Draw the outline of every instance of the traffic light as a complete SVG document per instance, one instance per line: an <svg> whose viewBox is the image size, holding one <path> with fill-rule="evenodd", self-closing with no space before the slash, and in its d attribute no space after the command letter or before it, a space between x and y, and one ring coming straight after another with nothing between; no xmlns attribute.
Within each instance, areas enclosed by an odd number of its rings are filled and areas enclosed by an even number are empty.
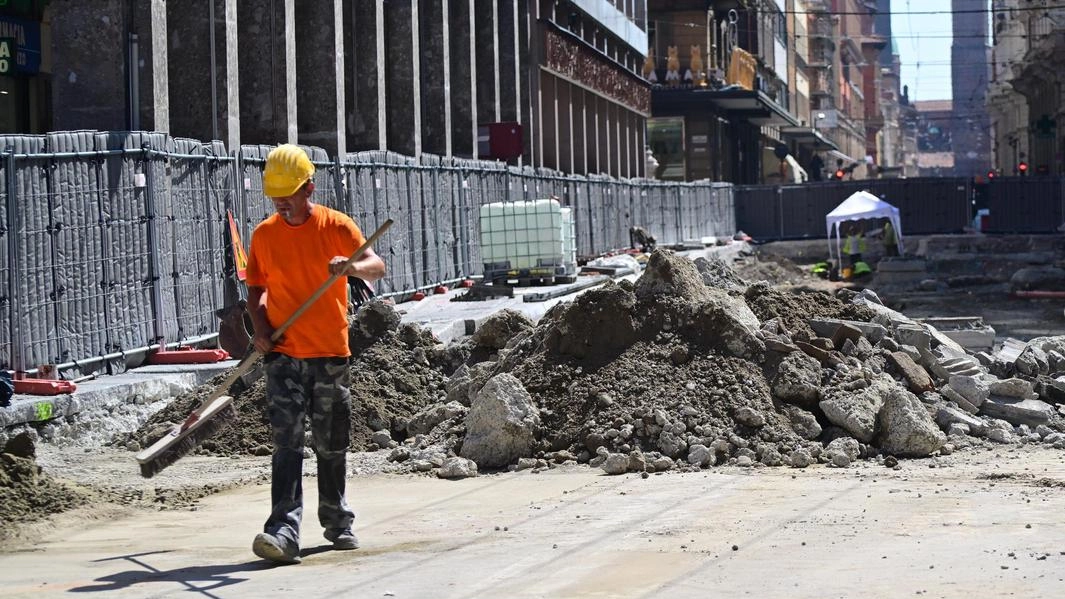
<svg viewBox="0 0 1065 599"><path fill-rule="evenodd" d="M1018 164L1017 168L1019 176L1026 176L1028 171L1028 164L1023 161Z"/></svg>
<svg viewBox="0 0 1065 599"><path fill-rule="evenodd" d="M844 178L844 174L845 174L843 169L837 169L834 174L834 178L837 180L841 180Z"/></svg>
<svg viewBox="0 0 1065 599"><path fill-rule="evenodd" d="M987 177L988 181L989 181L993 180L996 176L996 174L994 170L990 170L989 172L988 170Z"/></svg>

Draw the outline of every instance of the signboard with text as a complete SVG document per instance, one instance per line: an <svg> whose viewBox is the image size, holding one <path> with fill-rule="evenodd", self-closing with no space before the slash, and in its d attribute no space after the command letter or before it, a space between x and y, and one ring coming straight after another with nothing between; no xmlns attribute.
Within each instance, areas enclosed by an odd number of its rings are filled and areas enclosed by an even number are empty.
<svg viewBox="0 0 1065 599"><path fill-rule="evenodd" d="M0 74L22 74L33 75L39 72L41 60L41 44L40 25L36 22L4 16L0 16Z"/></svg>

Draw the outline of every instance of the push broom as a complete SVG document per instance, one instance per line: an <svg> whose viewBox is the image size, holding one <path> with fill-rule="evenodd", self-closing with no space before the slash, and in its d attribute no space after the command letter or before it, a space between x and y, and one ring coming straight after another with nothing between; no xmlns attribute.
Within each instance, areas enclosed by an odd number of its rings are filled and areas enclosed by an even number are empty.
<svg viewBox="0 0 1065 599"><path fill-rule="evenodd" d="M142 477L150 478L189 453L227 424L237 418L232 396L226 394L235 381L247 373L262 355L257 349L247 354L229 374L182 424L174 426L169 432L146 449L136 455ZM271 340L276 342L288 328L342 276L334 274L329 277L284 323L273 332ZM350 256L345 264L345 269L353 263L387 231L394 221L388 219Z"/></svg>

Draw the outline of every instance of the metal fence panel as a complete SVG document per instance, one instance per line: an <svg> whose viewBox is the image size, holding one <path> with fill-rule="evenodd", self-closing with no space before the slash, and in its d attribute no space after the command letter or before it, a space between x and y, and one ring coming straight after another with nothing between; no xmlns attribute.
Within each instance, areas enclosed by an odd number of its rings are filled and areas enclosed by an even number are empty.
<svg viewBox="0 0 1065 599"><path fill-rule="evenodd" d="M9 154L5 161L4 185L6 205L4 213L5 255L4 269L7 276L4 289L7 300L3 306L6 316L0 348L4 348L3 360L13 369L25 369L27 364L32 364L33 356L27 356L28 344L47 335L49 325L41 323L42 319L48 319L48 305L42 303L38 293L28 296L26 290L35 286L40 289L47 284L42 271L27 272L27 266L33 263L37 253L28 253L33 249L26 236L28 220L40 217L27 214L24 198L35 197L39 200L47 191L48 162L41 159L15 158L16 154L40 155L45 153L45 136L0 136L0 150Z"/></svg>
<svg viewBox="0 0 1065 599"><path fill-rule="evenodd" d="M1065 177L1012 177L1010 178L997 180L987 186L989 215L985 225L985 231L1005 233L1052 233L1057 231L1065 216L1062 205L1065 200L1062 187L1065 183Z"/></svg>

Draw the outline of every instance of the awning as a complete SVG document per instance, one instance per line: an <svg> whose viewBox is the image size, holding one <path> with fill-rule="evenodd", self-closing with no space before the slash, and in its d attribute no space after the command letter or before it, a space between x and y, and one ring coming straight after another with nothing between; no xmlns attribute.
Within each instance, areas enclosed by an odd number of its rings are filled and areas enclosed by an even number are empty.
<svg viewBox="0 0 1065 599"><path fill-rule="evenodd" d="M829 155L836 159L842 159L845 166L855 163L861 163L862 161L853 158L841 152L837 150L829 150Z"/></svg>
<svg viewBox="0 0 1065 599"><path fill-rule="evenodd" d="M652 94L652 112L657 115L673 115L684 114L689 110L713 108L738 120L744 120L758 126L796 126L799 122L782 107L763 92L741 89L710 90L706 89L681 90L665 89L653 89Z"/></svg>
<svg viewBox="0 0 1065 599"><path fill-rule="evenodd" d="M801 127L785 127L781 129L781 134L785 139L793 141L800 146L807 146L812 148L817 151L838 151L838 146L830 139L821 134L821 132L813 128Z"/></svg>

